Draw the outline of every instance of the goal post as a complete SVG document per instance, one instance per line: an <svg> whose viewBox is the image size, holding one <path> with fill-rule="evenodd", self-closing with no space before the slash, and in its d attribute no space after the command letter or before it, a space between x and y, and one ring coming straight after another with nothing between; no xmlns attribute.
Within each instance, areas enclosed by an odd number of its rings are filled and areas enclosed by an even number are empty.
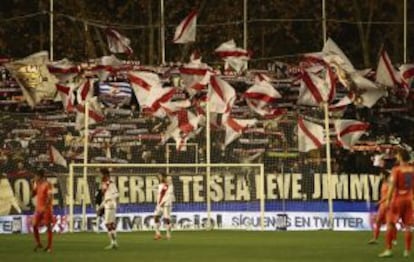
<svg viewBox="0 0 414 262"><path fill-rule="evenodd" d="M230 214L240 214L245 213L258 215L256 229L265 230L265 183L264 164L240 163L183 164L177 163L147 164L91 163L86 164L80 163L70 163L69 168L68 186L69 224L69 232L86 231L87 217L92 215L90 210L88 215L85 209L79 209L75 202L84 204L89 203L92 207L91 195L87 185L93 183L96 179L86 179L98 175L97 168L112 168L111 176L119 183L130 184L129 189L134 188L137 192L132 192L135 196L133 201L128 202L127 210L137 210L152 213L155 207L154 192L148 192L157 185L156 174L169 168L174 168L175 172L170 172L174 185L177 202L173 204L173 214L176 206L178 213L194 217L193 225L187 217L181 219L180 226L176 229L250 229L242 223L233 223ZM75 231L75 216L77 217L80 228ZM141 187L138 192L137 185L145 184L146 191ZM200 214L204 216L202 226L200 226ZM123 188L121 193L126 195L128 188ZM216 215L216 225L214 226L214 220L209 218ZM139 193L144 199L139 200ZM199 173L193 172L196 167ZM145 218L150 220L150 215ZM212 220L213 225L209 225ZM177 220L181 218L178 215Z"/></svg>

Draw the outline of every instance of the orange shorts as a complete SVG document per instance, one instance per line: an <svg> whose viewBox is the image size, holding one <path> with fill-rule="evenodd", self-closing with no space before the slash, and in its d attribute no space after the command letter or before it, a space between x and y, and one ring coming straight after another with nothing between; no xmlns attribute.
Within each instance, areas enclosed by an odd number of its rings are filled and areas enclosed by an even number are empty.
<svg viewBox="0 0 414 262"><path fill-rule="evenodd" d="M398 198L398 197L393 200L387 213L387 223L391 223L396 224L398 221L400 217L404 225L407 226L413 225L413 213L412 200L408 198Z"/></svg>
<svg viewBox="0 0 414 262"><path fill-rule="evenodd" d="M54 223L54 219L53 215L52 210L47 210L43 212L40 212L36 211L34 215L33 221L33 225L42 226L46 226Z"/></svg>

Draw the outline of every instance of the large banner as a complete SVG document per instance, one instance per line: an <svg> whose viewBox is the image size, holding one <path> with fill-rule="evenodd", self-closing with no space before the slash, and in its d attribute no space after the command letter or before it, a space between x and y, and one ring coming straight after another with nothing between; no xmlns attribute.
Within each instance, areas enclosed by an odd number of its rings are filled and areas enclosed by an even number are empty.
<svg viewBox="0 0 414 262"><path fill-rule="evenodd" d="M172 226L173 230L195 230L220 229L261 230L260 216L260 212L211 212L210 223L208 223L207 212L178 212L173 214L172 219ZM269 231L290 230L288 231L329 229L329 220L328 213L298 212L276 213L266 212L264 218L264 230ZM371 230L371 225L374 217L369 213L365 212L340 212L334 214L334 229L344 231ZM117 231L124 232L154 230L154 224L153 213L125 213L117 215ZM27 215L20 216L10 216L0 217L0 233L31 233L31 216ZM89 213L86 217L86 223L87 231L101 232L105 232L103 220ZM62 233L68 231L68 221L67 216L57 215L54 231ZM77 214L74 218L74 232L82 231L82 216Z"/></svg>
<svg viewBox="0 0 414 262"><path fill-rule="evenodd" d="M274 174L269 172L264 178L266 223L266 230L274 230L277 219L285 218L287 230L310 229L325 229L328 210L328 175L316 173L311 175L298 173ZM217 227L230 228L246 228L257 229L258 218L260 214L260 175L249 170L231 170L234 172L211 172L211 209L218 222ZM369 174L332 174L331 183L334 206L336 229L347 230L363 230L369 228L369 214L376 209L375 203L379 198L380 177ZM131 171L122 174L114 173L112 180L116 183L120 195L118 209L120 230L124 230L123 222L134 217L141 217L143 221L147 221L155 207L158 179L155 174L142 172L136 174ZM23 231L34 209L29 175L0 177L1 186L0 195L0 232L13 231L21 221ZM173 210L179 230L185 228L180 221L186 221L190 224L198 225L206 215L206 176L199 173L172 173L176 201ZM86 184L80 173L75 176L73 189L74 199L75 223L80 216L83 192L85 192L85 202L87 207L88 221L94 218L95 209L94 196L99 187L100 177L90 171ZM47 178L53 186L53 198L54 212L57 216L59 230L65 232L69 201L68 174L56 174ZM147 222L135 226L147 230Z"/></svg>

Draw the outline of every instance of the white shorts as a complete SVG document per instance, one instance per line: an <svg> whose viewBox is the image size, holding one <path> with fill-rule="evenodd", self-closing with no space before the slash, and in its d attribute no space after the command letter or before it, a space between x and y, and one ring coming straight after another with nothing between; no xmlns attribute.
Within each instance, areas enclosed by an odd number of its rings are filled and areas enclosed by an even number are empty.
<svg viewBox="0 0 414 262"><path fill-rule="evenodd" d="M154 212L154 216L161 216L167 219L170 219L171 215L172 207L172 205L165 205L162 207L161 207L157 205L155 210Z"/></svg>
<svg viewBox="0 0 414 262"><path fill-rule="evenodd" d="M110 202L110 203L105 204L105 208L104 219L105 224L116 223L116 204Z"/></svg>

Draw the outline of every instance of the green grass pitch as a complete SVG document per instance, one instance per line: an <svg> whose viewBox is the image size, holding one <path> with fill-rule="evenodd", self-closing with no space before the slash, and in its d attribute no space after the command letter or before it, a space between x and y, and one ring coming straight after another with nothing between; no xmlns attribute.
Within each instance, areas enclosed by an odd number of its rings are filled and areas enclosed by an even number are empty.
<svg viewBox="0 0 414 262"><path fill-rule="evenodd" d="M63 262L70 261L81 262L85 261L96 262L161 261L165 262L202 261L216 262L223 261L227 262L238 261L287 261L291 262L310 261L328 261L332 262L349 261L381 261L386 260L375 257L383 248L382 234L378 245L371 246L366 244L371 236L371 232L345 232L323 231L295 232L263 232L241 231L198 231L194 232L173 232L173 239L154 241L152 232L121 233L118 235L119 249L107 251L102 249L108 244L107 234L101 233L54 234L54 253L33 252L34 243L32 235L0 235L0 262L14 261L23 262L37 261L41 262L54 261ZM403 246L402 233L399 232L399 239L398 244L394 249L394 256L390 261L408 261L402 258ZM44 233L41 239L46 242Z"/></svg>

